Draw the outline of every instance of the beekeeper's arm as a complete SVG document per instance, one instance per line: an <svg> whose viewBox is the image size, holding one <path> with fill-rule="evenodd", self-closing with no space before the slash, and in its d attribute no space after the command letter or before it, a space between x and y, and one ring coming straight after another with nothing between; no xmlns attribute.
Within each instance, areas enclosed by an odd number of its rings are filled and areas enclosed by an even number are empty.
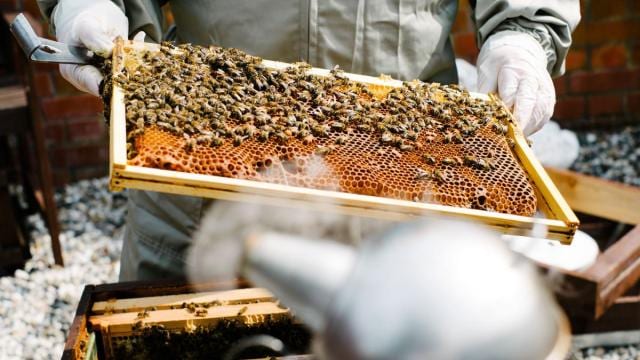
<svg viewBox="0 0 640 360"><path fill-rule="evenodd" d="M38 0L38 4L43 14L50 22L52 30L59 41L67 44L84 46L104 57L110 56L113 48L113 40L119 36L126 38L131 34L143 31L153 40L157 42L161 39L161 13L159 1L150 0L90 0ZM99 85L103 77L98 68L88 65L76 65L62 64L60 68L61 75L78 89L94 95L99 96Z"/></svg>
<svg viewBox="0 0 640 360"><path fill-rule="evenodd" d="M580 20L579 0L543 0L535 1L513 0L471 0L473 16L477 31L477 40L481 50L478 59L478 90L485 93L497 91L506 105L513 108L514 114L525 134L531 134L543 127L550 120L555 103L555 90L550 76L560 76L564 71L565 58L571 43L571 34Z"/></svg>

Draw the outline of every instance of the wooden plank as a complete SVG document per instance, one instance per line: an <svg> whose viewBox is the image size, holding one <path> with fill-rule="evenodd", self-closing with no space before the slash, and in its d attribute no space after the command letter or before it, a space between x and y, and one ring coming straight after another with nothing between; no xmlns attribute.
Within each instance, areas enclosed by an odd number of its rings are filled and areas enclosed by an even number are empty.
<svg viewBox="0 0 640 360"><path fill-rule="evenodd" d="M630 224L640 224L640 188L577 173L571 171L552 168L547 168L547 172L571 207L575 210L607 219Z"/></svg>
<svg viewBox="0 0 640 360"><path fill-rule="evenodd" d="M579 221L577 217L542 166L535 156L523 135L512 122L509 127L509 131L516 144L514 150L518 158L536 187L540 192L545 202L546 202L556 218L565 222L567 226L575 231L579 225Z"/></svg>
<svg viewBox="0 0 640 360"><path fill-rule="evenodd" d="M397 213L392 219L401 219L410 216L440 215L458 217L483 222L506 233L524 235L529 234L534 224L543 223L548 226L550 237L569 244L578 225L578 220L551 182L541 166L535 159L524 138L516 136L516 155L530 175L540 194L544 197L541 202L543 210L551 209L550 213L544 214L548 219L537 219L521 216L432 204L420 203L379 197L292 187L246 180L163 170L126 165L126 129L122 130L126 122L123 103L117 106L118 116L112 116L112 123L119 123L121 127L112 137L112 142L119 142L117 152L118 158L112 162L111 185L113 189L121 189L127 187L204 197L209 197L245 201L252 196L261 196L275 200L280 197L298 202L322 202L333 204L364 216L385 213ZM401 86L403 82L384 78L345 73L344 75L355 81L388 88ZM291 64L262 60L266 66L279 69L291 66ZM325 77L330 70L313 68L308 72ZM127 46L133 46L137 50L146 45L127 42ZM491 100L484 94L472 94L473 96ZM509 133L514 136L513 127ZM116 48L124 46L121 42Z"/></svg>
<svg viewBox="0 0 640 360"><path fill-rule="evenodd" d="M189 184L181 185L154 180L139 180L122 177L114 180L117 185L123 187L184 195L215 198L224 200L266 204L272 206L283 206L341 213L349 215L373 217L391 221L405 221L424 216L456 217L465 220L474 220L482 222L500 232L515 235L529 235L535 224L541 224L547 227L548 237L569 244L574 232L567 228L565 223L558 220L524 217L515 215L496 213L489 213L481 210L477 210L442 206L433 204L408 202L387 198L303 188L285 187L284 191L280 192L272 190L265 192L250 192L252 184L281 186L283 185L254 182L238 191L233 189L225 190L208 188L207 183L201 185ZM326 196L314 192L325 192L332 193ZM223 178L232 181L247 181L237 179ZM208 177L207 175L189 174L190 175ZM140 168L146 171L158 169ZM438 206L442 209L432 209ZM400 201L400 205L393 203ZM362 197L372 199L359 199ZM127 166L127 170L132 167Z"/></svg>
<svg viewBox="0 0 640 360"><path fill-rule="evenodd" d="M187 330L199 326L209 326L214 324L221 319L241 319L247 322L258 322L263 320L267 316L289 316L289 310L274 302L264 302L260 303L231 305L209 307L205 316L197 316L193 313L188 312L186 309L180 309L149 311L147 317L140 319L136 313L122 313L107 315L98 315L89 317L89 322L93 329L97 330L107 328L110 336L127 336L133 334L135 323L141 320L143 325L161 324L168 330Z"/></svg>
<svg viewBox="0 0 640 360"><path fill-rule="evenodd" d="M226 304L234 304L245 303L249 301L255 301L259 302L272 301L275 296L265 289L259 288L248 288L235 290L173 295L146 297L126 299L118 299L114 301L101 301L93 303L92 310L92 314L103 314L106 312L118 313L123 312L138 312L150 307L155 307L159 310L170 309L175 306L180 306L184 303L210 303L216 301Z"/></svg>
<svg viewBox="0 0 640 360"><path fill-rule="evenodd" d="M27 97L25 88L22 86L11 86L7 87L0 87L0 110L14 109L19 108L23 108L27 107Z"/></svg>

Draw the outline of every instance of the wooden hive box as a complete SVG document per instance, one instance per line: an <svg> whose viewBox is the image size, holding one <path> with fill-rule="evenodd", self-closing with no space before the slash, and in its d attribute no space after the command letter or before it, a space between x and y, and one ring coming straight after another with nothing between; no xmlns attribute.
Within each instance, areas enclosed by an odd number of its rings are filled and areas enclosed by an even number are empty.
<svg viewBox="0 0 640 360"><path fill-rule="evenodd" d="M282 185L256 181L190 173L130 165L127 160L127 148L126 111L123 90L114 84L111 103L110 126L110 185L113 190L130 188L228 200L258 202L276 205L299 206L312 206L317 209L326 209L356 215L379 217L394 220L405 220L419 216L432 215L452 216L481 222L501 232L516 235L527 235L536 224L547 226L549 237L569 244L579 224L577 219L535 157L526 140L512 121L507 134L516 143L512 151L532 182L537 197L538 215L531 217L427 203L398 200L389 198ZM144 44L119 41L114 52L113 70L115 75L127 64L131 64L130 54L143 51L159 51L158 45ZM401 81L351 74L345 74L350 80L362 83L377 90L386 91L403 85ZM291 64L262 60L267 68L280 69L288 68ZM320 76L328 76L329 70L311 68L308 73ZM498 102L497 98L491 98L481 94L471 94L475 97Z"/></svg>
<svg viewBox="0 0 640 360"><path fill-rule="evenodd" d="M180 335L202 334L202 329L212 328L211 337L215 342L215 336L225 336L226 327L219 331L214 327L221 321L235 321L252 326L259 326L267 322L287 321L285 328L294 323L294 319L288 308L282 307L269 291L258 288L239 288L231 290L218 290L231 286L243 286L243 283L232 281L225 283L190 285L183 282L155 281L100 285L88 285L83 292L73 324L70 330L62 359L118 359L118 347L126 349L127 343L140 339L146 329L160 326L162 331ZM295 326L301 330L302 325L295 321ZM301 331L308 336L306 329ZM231 334L237 334L232 328ZM211 354L219 356L223 354Z"/></svg>

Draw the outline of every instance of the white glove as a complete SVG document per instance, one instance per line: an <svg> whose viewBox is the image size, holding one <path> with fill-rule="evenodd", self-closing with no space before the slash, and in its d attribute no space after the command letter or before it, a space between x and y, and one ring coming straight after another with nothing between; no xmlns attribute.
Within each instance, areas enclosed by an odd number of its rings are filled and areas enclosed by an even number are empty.
<svg viewBox="0 0 640 360"><path fill-rule="evenodd" d="M542 47L532 36L514 31L503 31L490 36L482 47L477 61L478 73L478 90L483 93L495 92L497 90L498 94L507 106L513 109L514 115L525 135L530 135L543 127L550 120L555 104L555 89L551 78L547 70L547 57Z"/></svg>
<svg viewBox="0 0 640 360"><path fill-rule="evenodd" d="M100 56L107 57L112 53L115 38L119 36L126 39L128 32L128 20L123 12L109 0L94 0L90 1L70 0L61 0L54 11L53 20L56 27L56 34L59 41L71 45L84 46ZM96 67L88 65L79 65L61 64L60 69L61 75L79 90L99 96L99 85L104 77Z"/></svg>

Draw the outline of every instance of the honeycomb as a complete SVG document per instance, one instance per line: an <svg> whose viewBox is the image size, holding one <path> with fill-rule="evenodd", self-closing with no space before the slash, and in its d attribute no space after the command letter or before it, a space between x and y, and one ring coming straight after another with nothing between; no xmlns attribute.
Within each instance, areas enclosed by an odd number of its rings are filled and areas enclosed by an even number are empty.
<svg viewBox="0 0 640 360"><path fill-rule="evenodd" d="M326 77L306 74L306 64L293 65L285 70L266 69L260 65L260 60L234 49L208 48L163 44L161 53L141 55L134 67L128 67L111 79L122 87L126 94L129 164L146 167L259 181L293 186L336 191L530 216L536 212L536 197L530 181L511 151L510 141L506 135L508 115L497 103L473 98L465 91L453 86L412 82L397 88L364 85L348 79L336 68Z"/></svg>

